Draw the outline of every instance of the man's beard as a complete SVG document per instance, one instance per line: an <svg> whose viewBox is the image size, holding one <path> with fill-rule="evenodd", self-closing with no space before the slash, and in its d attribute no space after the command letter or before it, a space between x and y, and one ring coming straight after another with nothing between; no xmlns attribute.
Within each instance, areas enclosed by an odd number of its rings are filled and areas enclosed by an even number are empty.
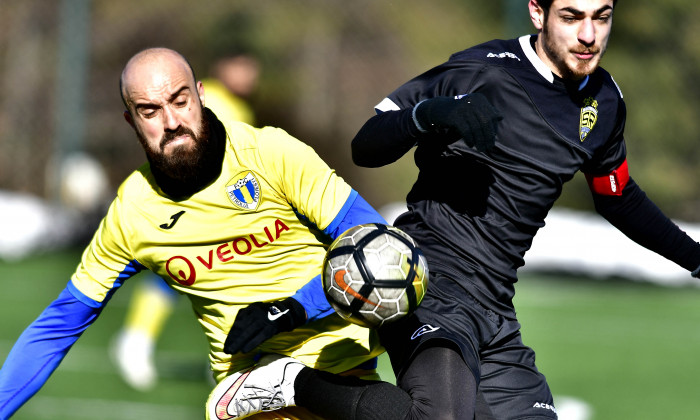
<svg viewBox="0 0 700 420"><path fill-rule="evenodd" d="M215 124L221 124L212 114L203 108L202 119L199 126L198 134L188 127L181 126L175 131L166 132L160 142L158 150L153 149L147 145L146 139L137 131L139 140L143 146L153 174L159 187L167 194L173 197L180 198L189 196L202 189L216 178L220 172L224 152L223 149L225 136L219 135L218 130L213 136L210 120L210 116L214 118ZM174 147L170 154L166 155L164 151L168 142L182 135L189 135L192 139L192 146L181 145Z"/></svg>
<svg viewBox="0 0 700 420"><path fill-rule="evenodd" d="M572 68L567 63L564 55L571 52L567 49L563 55L557 49L554 41L548 35L548 31L545 24L543 30L544 42L543 44L544 52L550 59L557 68L560 74L562 79L569 80L579 80L593 73L598 66L597 62L593 62L593 60L599 60L603 52L596 49L590 49L591 52L598 53L589 60L584 62L579 62L578 66Z"/></svg>

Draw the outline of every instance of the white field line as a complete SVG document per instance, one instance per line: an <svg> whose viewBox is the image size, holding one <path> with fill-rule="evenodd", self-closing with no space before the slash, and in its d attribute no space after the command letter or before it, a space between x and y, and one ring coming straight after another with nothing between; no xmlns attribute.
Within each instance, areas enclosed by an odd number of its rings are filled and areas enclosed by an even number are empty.
<svg viewBox="0 0 700 420"><path fill-rule="evenodd" d="M68 353L57 369L75 372L85 372L103 374L110 373L118 376L117 370L110 358L108 346L90 346L82 345L79 340ZM197 356L192 353L162 350L158 350L159 358L163 360L191 360ZM9 352L14 344L14 340L0 339L0 363L5 360ZM201 357L203 362L208 360L206 353L202 353Z"/></svg>
<svg viewBox="0 0 700 420"><path fill-rule="evenodd" d="M68 353L66 357L61 363L58 369L75 372L106 373L116 373L115 368L111 367L111 363L105 363L105 361L110 362L107 347L94 347L82 345L78 342ZM0 360L5 360L9 352L14 344L14 340L0 339Z"/></svg>
<svg viewBox="0 0 700 420"><path fill-rule="evenodd" d="M66 419L79 420L86 419L119 420L129 419L138 420L142 419L155 420L190 420L204 417L204 407L197 409L188 406L168 405L129 401L73 398L64 398L41 396L36 396L17 412L24 417L38 419Z"/></svg>

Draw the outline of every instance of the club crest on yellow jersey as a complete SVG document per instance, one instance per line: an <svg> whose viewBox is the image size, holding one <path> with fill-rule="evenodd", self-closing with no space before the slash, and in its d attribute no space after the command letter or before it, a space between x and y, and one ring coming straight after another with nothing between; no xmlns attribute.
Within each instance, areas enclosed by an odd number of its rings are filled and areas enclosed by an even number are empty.
<svg viewBox="0 0 700 420"><path fill-rule="evenodd" d="M229 198L234 205L245 210L256 210L259 205L261 196L260 185L254 174L250 171L244 171L233 177L226 185L226 191Z"/></svg>
<svg viewBox="0 0 700 420"><path fill-rule="evenodd" d="M580 119L579 134L580 141L582 142L586 139L588 135L593 129L596 123L598 116L598 112L597 108L598 104L597 100L591 97L584 99L583 107L581 109Z"/></svg>

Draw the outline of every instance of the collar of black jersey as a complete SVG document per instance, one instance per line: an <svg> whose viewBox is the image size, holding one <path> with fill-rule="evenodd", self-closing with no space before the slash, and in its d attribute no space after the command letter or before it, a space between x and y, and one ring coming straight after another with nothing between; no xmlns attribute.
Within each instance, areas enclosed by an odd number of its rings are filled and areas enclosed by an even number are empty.
<svg viewBox="0 0 700 420"><path fill-rule="evenodd" d="M152 164L150 166L151 172L156 183L160 190L174 200L179 201L185 200L208 186L220 175L224 158L226 143L226 132L224 126L210 109L204 107L204 116L208 122L210 133L210 143L197 173L186 177L185 179L174 179L165 174Z"/></svg>
<svg viewBox="0 0 700 420"><path fill-rule="evenodd" d="M536 41L539 36L535 34L529 37L529 42L534 56L530 60L544 77L543 70L544 68L548 74L551 75L551 80L545 76L552 83L563 86L569 93L571 95L575 96L587 86L592 76L599 73L597 67L593 73L586 76L580 80L564 79L553 72L541 59L537 54ZM542 70L533 62L533 58L535 58L541 65ZM526 56L528 55L526 50Z"/></svg>

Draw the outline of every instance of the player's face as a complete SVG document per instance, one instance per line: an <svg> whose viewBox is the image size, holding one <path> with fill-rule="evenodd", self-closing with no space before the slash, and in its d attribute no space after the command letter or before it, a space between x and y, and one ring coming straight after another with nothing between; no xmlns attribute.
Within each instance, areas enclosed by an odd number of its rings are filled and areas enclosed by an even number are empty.
<svg viewBox="0 0 700 420"><path fill-rule="evenodd" d="M185 62L163 60L164 61L134 70L128 74L126 93L129 100L129 112L124 116L134 129L152 165L156 165L160 170L174 178L190 176L196 173L198 163L207 152L206 147L208 143L209 134L200 97L203 92L201 83L195 82L192 74Z"/></svg>
<svg viewBox="0 0 700 420"><path fill-rule="evenodd" d="M597 68L606 49L612 25L613 7L613 0L554 0L547 16L534 0L530 0L530 11L532 20L539 33L536 45L538 55L550 68L557 75L565 79L578 80L590 74Z"/></svg>

